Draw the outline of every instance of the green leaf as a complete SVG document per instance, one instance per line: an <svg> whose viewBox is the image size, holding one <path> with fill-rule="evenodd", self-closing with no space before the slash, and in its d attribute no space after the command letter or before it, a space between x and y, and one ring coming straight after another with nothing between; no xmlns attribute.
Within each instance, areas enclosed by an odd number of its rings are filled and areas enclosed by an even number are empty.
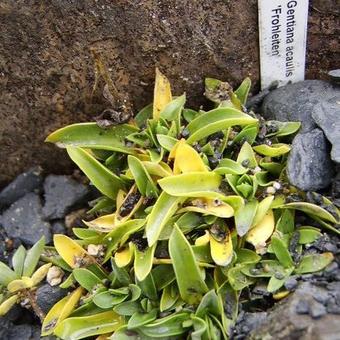
<svg viewBox="0 0 340 340"><path fill-rule="evenodd" d="M233 140L233 145L237 143L243 144L245 142L249 143L251 145L254 143L257 136L258 130L258 124L252 124L244 127L236 136Z"/></svg>
<svg viewBox="0 0 340 340"><path fill-rule="evenodd" d="M286 270L278 261L274 260L263 260L260 262L261 263L244 265L241 270L243 274L244 274L251 277L270 277L276 275L283 276L286 274L287 270L290 270L290 267Z"/></svg>
<svg viewBox="0 0 340 340"><path fill-rule="evenodd" d="M114 306L119 304L126 300L128 297L128 295L114 295L108 291L105 291L95 295L93 298L93 302L99 307L103 309L110 309Z"/></svg>
<svg viewBox="0 0 340 340"><path fill-rule="evenodd" d="M165 119L169 121L178 120L186 100L186 98L185 94L182 95L174 99L166 105L164 109L160 112L160 117Z"/></svg>
<svg viewBox="0 0 340 340"><path fill-rule="evenodd" d="M139 128L145 127L146 125L147 120L152 117L153 104L152 103L146 106L137 113L134 119L136 123Z"/></svg>
<svg viewBox="0 0 340 340"><path fill-rule="evenodd" d="M277 223L276 228L276 229L284 234L291 233L294 231L295 227L295 222L294 224L295 216L295 211L293 210L288 209L284 209Z"/></svg>
<svg viewBox="0 0 340 340"><path fill-rule="evenodd" d="M242 104L245 105L248 97L249 91L251 87L251 80L248 76L247 78L245 78L241 84L234 92Z"/></svg>
<svg viewBox="0 0 340 340"><path fill-rule="evenodd" d="M32 248L27 251L24 263L23 274L21 275L25 276L30 277L33 273L34 272L44 248L45 244L45 237L43 236Z"/></svg>
<svg viewBox="0 0 340 340"><path fill-rule="evenodd" d="M0 274L1 272L0 279L0 285L7 286L10 282L19 278L19 276L7 266L7 265L0 261Z"/></svg>
<svg viewBox="0 0 340 340"><path fill-rule="evenodd" d="M23 272L24 265L26 254L26 250L21 244L16 251L13 256L12 261L13 268L18 277L21 277Z"/></svg>
<svg viewBox="0 0 340 340"><path fill-rule="evenodd" d="M215 291L216 290L211 290L205 294L196 310L195 316L202 318L203 318L208 314L212 314L218 317L220 317L223 312L219 303L218 297Z"/></svg>
<svg viewBox="0 0 340 340"><path fill-rule="evenodd" d="M267 121L266 124L268 126L273 125L273 124L277 126L278 130L276 132L265 135L268 137L272 136L281 137L293 134L298 131L301 125L301 123L299 122L287 122L271 121Z"/></svg>
<svg viewBox="0 0 340 340"><path fill-rule="evenodd" d="M202 319L195 316L191 316L191 318L193 322L193 326L194 330L191 334L191 340L209 340L207 332L207 326L206 322Z"/></svg>
<svg viewBox="0 0 340 340"><path fill-rule="evenodd" d="M139 130L137 128L131 125L124 124L104 129L100 128L96 123L80 123L78 124L73 124L60 129L54 132L47 137L45 141L55 143L60 147L78 147L94 149L117 151L124 153L132 154L134 153L133 149L125 146L125 137Z"/></svg>
<svg viewBox="0 0 340 340"><path fill-rule="evenodd" d="M167 337L171 337L178 336L185 333L188 330L182 326L183 322L189 318L189 313L181 312L176 314L170 315L160 319L158 319L144 326L139 328L140 332L145 335L152 338L159 338L166 339Z"/></svg>
<svg viewBox="0 0 340 340"><path fill-rule="evenodd" d="M334 216L324 209L314 204L305 202L291 202L293 203L289 203L276 207L279 208L283 208L299 210L305 212L305 213L310 215L314 215L320 218L321 219L335 224L339 222Z"/></svg>
<svg viewBox="0 0 340 340"><path fill-rule="evenodd" d="M193 252L189 243L179 228L175 226L169 241L169 248L170 256L173 261L173 265L181 297L187 303L195 305L199 303L204 293L206 293L208 289L201 275L200 270L196 262Z"/></svg>
<svg viewBox="0 0 340 340"><path fill-rule="evenodd" d="M200 115L189 123L187 127L190 133L190 137L186 141L191 144L204 138L214 133L227 128L231 126L238 125L244 125L251 124L257 122L257 120L248 115L243 113L240 111L233 108L227 107L222 108L218 108L207 112Z"/></svg>
<svg viewBox="0 0 340 340"><path fill-rule="evenodd" d="M145 230L149 246L154 245L157 241L164 227L168 221L176 211L178 209L178 205L184 200L180 197L171 196L165 192L162 192L153 208L149 216Z"/></svg>
<svg viewBox="0 0 340 340"><path fill-rule="evenodd" d="M237 257L237 263L243 264L250 263L256 263L260 261L261 260L261 256L260 256L253 251L249 249L244 248L240 248L235 250Z"/></svg>
<svg viewBox="0 0 340 340"><path fill-rule="evenodd" d="M55 335L63 339L73 339L71 340L81 339L107 333L113 332L121 326L122 326L124 322L122 317L121 317L112 311L107 311L102 313L81 317L74 317L68 318L63 321L59 324L55 330Z"/></svg>
<svg viewBox="0 0 340 340"><path fill-rule="evenodd" d="M260 202L259 202L254 219L253 220L253 225L256 225L263 219L270 208L272 203L274 199L274 196L269 196L265 198Z"/></svg>
<svg viewBox="0 0 340 340"><path fill-rule="evenodd" d="M253 150L251 146L248 142L244 142L238 155L237 159L237 163L242 164L240 165L247 164L247 167L251 168L255 168L257 166L257 162L254 151Z"/></svg>
<svg viewBox="0 0 340 340"><path fill-rule="evenodd" d="M327 266L333 261L334 257L332 253L328 252L326 253L320 254L316 254L308 255L304 256L295 270L295 273L300 274L311 273L319 271L323 269Z"/></svg>
<svg viewBox="0 0 340 340"><path fill-rule="evenodd" d="M314 242L319 238L322 236L321 232L318 230L313 229L315 228L302 227L298 229L298 231L300 236L299 241L300 244L310 244Z"/></svg>
<svg viewBox="0 0 340 340"><path fill-rule="evenodd" d="M275 254L275 255L281 264L285 267L290 267L294 266L294 263L290 254L284 242L279 238L275 236L271 236L271 245Z"/></svg>
<svg viewBox="0 0 340 340"><path fill-rule="evenodd" d="M275 275L271 277L268 283L267 287L267 291L272 293L278 290L282 287L289 277L294 270L294 267L290 267L292 268L288 268L282 278L279 278L275 277Z"/></svg>
<svg viewBox="0 0 340 340"><path fill-rule="evenodd" d="M156 319L157 315L157 309L153 309L151 312L147 313L143 313L137 312L132 315L128 322L127 327L129 329L135 329L139 327L143 326L150 323Z"/></svg>
<svg viewBox="0 0 340 340"><path fill-rule="evenodd" d="M221 176L216 173L212 172L193 172L189 173L185 173L180 175L166 177L159 180L158 182L162 189L168 194L173 196L196 197L214 197L218 196L216 191L219 187L221 183Z"/></svg>
<svg viewBox="0 0 340 340"><path fill-rule="evenodd" d="M135 274L138 280L142 281L147 277L150 272L152 268L155 249L156 249L156 245L157 243L154 244L154 245L142 251L139 250L137 246L135 246L134 257L134 268Z"/></svg>
<svg viewBox="0 0 340 340"><path fill-rule="evenodd" d="M240 265L232 268L229 270L227 275L228 277L229 282L232 288L237 291L241 290L250 285L254 283L255 281L254 279L250 277L245 275L242 271L244 267L244 265Z"/></svg>
<svg viewBox="0 0 340 340"><path fill-rule="evenodd" d="M237 210L235 214L235 223L238 235L240 236L244 236L253 225L253 221L256 214L257 209L258 205L258 201L254 199L246 203L245 206Z"/></svg>
<svg viewBox="0 0 340 340"><path fill-rule="evenodd" d="M119 224L115 226L113 230L105 236L104 241L107 247L106 253L105 260L108 260L111 256L112 251L116 250L120 246L124 244L128 239L130 235L136 232L143 227L146 222L145 219L133 219Z"/></svg>
<svg viewBox="0 0 340 340"><path fill-rule="evenodd" d="M175 280L175 274L173 269L172 266L166 265L158 265L152 269L152 274L157 290L158 291L162 290L172 282Z"/></svg>
<svg viewBox="0 0 340 340"><path fill-rule="evenodd" d="M166 150L170 152L171 150L175 145L178 141L177 139L167 135L157 134L157 139L160 145Z"/></svg>
<svg viewBox="0 0 340 340"><path fill-rule="evenodd" d="M119 189L123 188L123 183L121 179L109 170L86 151L80 148L76 147L67 147L67 151L70 157L78 166L85 174L97 189L103 194L114 200L115 200Z"/></svg>
<svg viewBox="0 0 340 340"><path fill-rule="evenodd" d="M160 302L160 311L163 312L170 309L170 308L174 307L175 303L178 301L179 297L178 288L177 290L177 286L175 283L165 287L162 292L162 294Z"/></svg>
<svg viewBox="0 0 340 340"><path fill-rule="evenodd" d="M147 277L142 281L138 281L138 279L137 278L137 283L140 288L141 288L143 295L147 297L152 300L158 300L158 296L157 291L154 280L152 274L153 273L149 273Z"/></svg>
<svg viewBox="0 0 340 340"><path fill-rule="evenodd" d="M114 258L111 258L111 260L112 272L110 276L118 280L118 281L121 285L126 286L130 284L131 283L131 279L128 273L125 268L119 268L116 264Z"/></svg>
<svg viewBox="0 0 340 340"><path fill-rule="evenodd" d="M73 270L73 275L76 281L84 288L88 291L90 292L98 285L102 284L102 280L89 270L84 268L77 268Z"/></svg>
<svg viewBox="0 0 340 340"><path fill-rule="evenodd" d="M214 169L214 173L215 172L222 175L225 174L241 175L246 173L248 170L237 162L234 161L230 159L222 159L219 163L219 165Z"/></svg>
<svg viewBox="0 0 340 340"><path fill-rule="evenodd" d="M128 164L136 183L138 189L143 196L148 196L147 192L148 190L151 195L151 196L156 197L158 196L158 190L151 177L142 162L137 158L133 156L129 155L128 158ZM149 190L146 189L149 187Z"/></svg>
<svg viewBox="0 0 340 340"><path fill-rule="evenodd" d="M279 143L277 144L272 144L271 146L264 144L256 146L253 147L254 150L259 154L270 157L277 157L287 153L290 151L290 146L286 145L288 144Z"/></svg>
<svg viewBox="0 0 340 340"><path fill-rule="evenodd" d="M118 305L113 308L114 311L120 315L126 316L130 316L137 312L141 312L142 310L139 303L135 301L125 301Z"/></svg>

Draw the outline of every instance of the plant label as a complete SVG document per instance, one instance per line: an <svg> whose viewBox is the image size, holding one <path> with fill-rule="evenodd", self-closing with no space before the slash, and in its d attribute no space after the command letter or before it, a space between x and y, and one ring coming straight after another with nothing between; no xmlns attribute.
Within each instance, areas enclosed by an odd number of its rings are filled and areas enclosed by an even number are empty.
<svg viewBox="0 0 340 340"><path fill-rule="evenodd" d="M274 81L278 81L279 86L285 85L289 82L295 82L304 80L305 66L306 37L307 33L308 5L308 0L258 0L259 22L260 67L261 75L261 88L264 89L271 85Z"/></svg>

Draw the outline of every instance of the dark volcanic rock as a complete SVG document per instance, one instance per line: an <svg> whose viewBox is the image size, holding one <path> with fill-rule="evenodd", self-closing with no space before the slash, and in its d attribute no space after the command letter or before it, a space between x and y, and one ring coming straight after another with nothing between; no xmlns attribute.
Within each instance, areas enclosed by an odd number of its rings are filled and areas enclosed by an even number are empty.
<svg viewBox="0 0 340 340"><path fill-rule="evenodd" d="M44 184L45 200L45 204L43 208L43 212L46 218L51 219L56 219L64 217L71 209L86 202L89 192L88 187L76 181L68 176L50 175L46 177Z"/></svg>
<svg viewBox="0 0 340 340"><path fill-rule="evenodd" d="M317 125L322 129L327 138L332 144L331 157L334 162L340 163L340 90L339 88L337 96L330 99L324 101L315 105L312 112L312 116Z"/></svg>
<svg viewBox="0 0 340 340"><path fill-rule="evenodd" d="M13 181L0 192L0 210L4 208L9 206L17 200L22 197L29 192L40 191L43 179L42 175L42 169L39 167L35 167L21 174Z"/></svg>
<svg viewBox="0 0 340 340"><path fill-rule="evenodd" d="M286 339L307 340L311 339L326 340L335 340L339 339L340 327L339 316L334 314L326 314L326 307L332 297L330 291L324 288L315 286L307 282L301 284L297 290L288 297L275 305L272 310L267 312L267 317L254 329L248 334L247 339Z"/></svg>
<svg viewBox="0 0 340 340"><path fill-rule="evenodd" d="M55 221L51 223L52 233L55 234L64 234L66 233L66 229L65 225L63 221Z"/></svg>
<svg viewBox="0 0 340 340"><path fill-rule="evenodd" d="M40 239L44 235L47 243L51 242L51 235L50 224L43 219L42 208L40 197L34 193L29 193L11 205L0 217L0 223L5 230L9 238L17 238L27 245L32 245Z"/></svg>
<svg viewBox="0 0 340 340"><path fill-rule="evenodd" d="M291 184L302 190L309 191L317 190L325 188L330 185L334 171L333 169L333 165L329 157L329 150L326 139L323 133L320 129L315 129L306 133L300 133L294 138L291 151L288 158L287 171L288 178Z"/></svg>
<svg viewBox="0 0 340 340"><path fill-rule="evenodd" d="M65 296L69 292L65 289L60 288L57 286L51 286L47 283L42 285L38 288L36 292L37 302L40 307L43 311L45 313L47 313L53 305Z"/></svg>
<svg viewBox="0 0 340 340"><path fill-rule="evenodd" d="M328 82L317 80L307 80L300 82L286 85L271 92L268 95L264 100L262 107L263 116L268 119L272 119L282 121L300 121L302 125L301 131L305 132L310 131L316 127L316 125L312 117L312 111L315 105L335 97L338 92L334 86Z"/></svg>

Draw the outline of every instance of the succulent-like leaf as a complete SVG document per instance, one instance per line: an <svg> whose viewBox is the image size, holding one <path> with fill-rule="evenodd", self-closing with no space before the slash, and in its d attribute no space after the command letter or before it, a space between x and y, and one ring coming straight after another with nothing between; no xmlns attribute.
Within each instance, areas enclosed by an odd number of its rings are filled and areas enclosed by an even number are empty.
<svg viewBox="0 0 340 340"><path fill-rule="evenodd" d="M174 163L174 174L186 173L195 172L208 172L207 168L199 155L196 150L189 145L184 142L180 141L179 145L177 146L176 155Z"/></svg>
<svg viewBox="0 0 340 340"><path fill-rule="evenodd" d="M255 199L252 200L247 202L244 207L243 207L239 209L235 212L235 223L238 235L240 236L244 236L253 225L253 221L255 217L258 207L258 201Z"/></svg>
<svg viewBox="0 0 340 340"><path fill-rule="evenodd" d="M156 68L156 74L154 91L153 108L153 118L155 119L159 119L160 115L160 114L171 101L172 100L171 89L169 81L159 70L160 69Z"/></svg>
<svg viewBox="0 0 340 340"><path fill-rule="evenodd" d="M44 235L32 248L27 251L24 264L23 273L22 275L25 276L30 277L33 273L39 261L41 255L43 251L45 244L45 240Z"/></svg>
<svg viewBox="0 0 340 340"><path fill-rule="evenodd" d="M242 271L244 267L243 265L239 265L230 269L228 272L228 279L231 286L234 290L238 291L254 283L255 281L254 279L250 277L245 275Z"/></svg>
<svg viewBox="0 0 340 340"><path fill-rule="evenodd" d="M257 162L254 151L253 150L251 146L248 142L244 142L242 146L237 158L237 163L241 164L241 165L245 164L244 166L252 168L254 168L257 166Z"/></svg>
<svg viewBox="0 0 340 340"><path fill-rule="evenodd" d="M192 172L179 175L164 178L159 180L158 182L161 188L168 194L173 196L192 197L217 197L216 192L219 187L221 183L221 176L216 173L210 172Z"/></svg>
<svg viewBox="0 0 340 340"><path fill-rule="evenodd" d="M163 289L162 294L160 301L160 311L163 312L173 307L178 300L179 299L179 295L178 290L176 285L175 285L172 284L167 286Z"/></svg>
<svg viewBox="0 0 340 340"><path fill-rule="evenodd" d="M138 280L142 281L147 277L150 272L152 268L155 249L157 243L155 243L155 244L142 251L139 250L137 246L135 247L134 258L134 268L135 274Z"/></svg>
<svg viewBox="0 0 340 340"><path fill-rule="evenodd" d="M12 258L12 262L13 268L15 272L19 277L22 276L26 254L26 249L21 245L20 245L14 254Z"/></svg>
<svg viewBox="0 0 340 340"><path fill-rule="evenodd" d="M57 326L66 318L71 314L81 297L84 290L80 287L73 292L59 301L50 309L45 318L42 325L42 336L46 336L52 334Z"/></svg>
<svg viewBox="0 0 340 340"><path fill-rule="evenodd" d="M293 203L288 203L278 207L278 208L282 208L299 210L311 215L319 217L321 219L335 224L339 222L339 216L336 218L330 213L326 210L321 207L311 203L303 202L291 202Z"/></svg>
<svg viewBox="0 0 340 340"><path fill-rule="evenodd" d="M5 300L1 302L0 307L0 316L4 316L17 302L19 297L18 295L13 295L11 296Z"/></svg>
<svg viewBox="0 0 340 340"><path fill-rule="evenodd" d="M241 175L246 173L248 170L248 169L244 167L238 162L231 160L233 159L227 159L227 158L221 160L215 170L213 171L221 175L224 174Z"/></svg>
<svg viewBox="0 0 340 340"><path fill-rule="evenodd" d="M18 291L30 288L34 287L33 286L33 282L32 278L24 276L20 279L17 279L12 281L7 285L7 289L10 293L14 293Z"/></svg>
<svg viewBox="0 0 340 340"><path fill-rule="evenodd" d="M137 312L132 315L128 322L127 327L129 329L135 329L137 328L145 325L148 324L156 319L157 315L157 309L153 309L151 312L147 313L143 313Z"/></svg>
<svg viewBox="0 0 340 340"><path fill-rule="evenodd" d="M114 256L115 260L116 263L119 268L124 267L131 263L132 260L134 256L134 248L132 242L129 242L129 244L117 250Z"/></svg>
<svg viewBox="0 0 340 340"><path fill-rule="evenodd" d="M75 340L113 332L124 324L123 318L116 313L112 311L107 311L102 313L81 317L72 317L67 319L63 321L57 326L55 330L55 334L59 337L63 339L73 339Z"/></svg>
<svg viewBox="0 0 340 340"><path fill-rule="evenodd" d="M88 291L90 292L98 285L102 284L102 280L89 270L84 268L75 268L73 271L73 275L76 281L84 288Z"/></svg>
<svg viewBox="0 0 340 340"><path fill-rule="evenodd" d="M264 246L266 242L272 234L274 230L275 224L273 212L272 210L269 210L261 221L247 233L246 237L246 241L250 243L258 250L259 250Z"/></svg>
<svg viewBox="0 0 340 340"><path fill-rule="evenodd" d="M97 189L103 194L112 199L116 199L117 191L123 187L123 183L121 179L113 173L98 161L86 151L78 147L67 147L67 151L70 157L85 174L90 180Z"/></svg>
<svg viewBox="0 0 340 340"><path fill-rule="evenodd" d="M182 299L189 304L198 304L203 294L207 292L207 286L203 280L190 245L183 234L177 226L175 226L169 241L169 248L170 256L172 260L177 282ZM184 257L186 261L183 261Z"/></svg>
<svg viewBox="0 0 340 340"><path fill-rule="evenodd" d="M272 236L271 239L271 245L275 254L275 255L281 264L285 267L290 267L294 266L294 263L291 256L289 251L284 243L281 239L276 236Z"/></svg>
<svg viewBox="0 0 340 340"><path fill-rule="evenodd" d="M97 218L91 221L84 221L83 219L83 223L92 230L92 231L109 232L115 227L115 213L112 214L104 215ZM85 232L87 232L91 231L91 230L87 231L85 228Z"/></svg>
<svg viewBox="0 0 340 340"><path fill-rule="evenodd" d="M187 127L190 133L190 137L186 141L191 144L208 136L216 132L227 128L231 126L238 125L245 125L255 123L258 121L247 114L233 108L227 107L222 108L218 108L207 112L200 115L189 123Z"/></svg>
<svg viewBox="0 0 340 340"><path fill-rule="evenodd" d="M231 237L231 235L229 231L227 231L225 237L221 240L216 240L214 236L210 235L210 244L211 256L215 263L220 266L225 266L229 265L232 260L233 256L233 247Z"/></svg>
<svg viewBox="0 0 340 340"><path fill-rule="evenodd" d="M171 151L178 141L176 138L172 137L167 135L157 134L157 139L159 143L165 150L170 151Z"/></svg>
<svg viewBox="0 0 340 340"><path fill-rule="evenodd" d="M43 280L46 276L49 270L52 265L52 263L48 263L46 264L45 264L36 270L33 274L31 278L32 280L33 286L35 286Z"/></svg>
<svg viewBox="0 0 340 340"><path fill-rule="evenodd" d="M12 281L18 278L20 276L18 275L6 265L2 262L0 260L0 273L1 271L0 279L0 283L1 285L6 286Z"/></svg>
<svg viewBox="0 0 340 340"><path fill-rule="evenodd" d="M53 239L54 241L54 245L56 249L59 254L68 265L72 268L82 267L94 262L94 259L77 243L66 235L59 234L55 234Z"/></svg>
<svg viewBox="0 0 340 340"><path fill-rule="evenodd" d="M249 91L251 87L251 79L248 77L243 80L243 81L240 85L234 92L242 104L245 105L248 97Z"/></svg>
<svg viewBox="0 0 340 340"><path fill-rule="evenodd" d="M125 138L132 133L138 131L138 128L131 125L124 124L107 128L107 129L100 128L96 123L80 123L76 124L73 124L57 130L48 136L45 141L48 142L55 143L60 147L66 147L70 146L94 149L116 151L131 154L135 153L133 149L125 146Z"/></svg>
<svg viewBox="0 0 340 340"><path fill-rule="evenodd" d="M333 261L334 257L332 253L328 252L321 254L313 254L304 256L295 270L296 273L299 274L311 273L319 271L323 269Z"/></svg>
<svg viewBox="0 0 340 340"><path fill-rule="evenodd" d="M184 200L180 197L175 197L170 195L165 192L162 192L152 210L149 216L145 229L148 242L149 246L154 245L157 241L162 230L167 222L176 211L178 209L178 205Z"/></svg>
<svg viewBox="0 0 340 340"><path fill-rule="evenodd" d="M299 239L299 243L302 244L310 244L314 242L323 235L321 233L320 231L310 227L302 227L298 229L298 231L300 236Z"/></svg>
<svg viewBox="0 0 340 340"><path fill-rule="evenodd" d="M285 154L289 152L290 150L290 146L286 144L280 143L276 144L273 144L270 146L266 144L258 145L259 146L254 146L253 149L259 154L270 157L277 157Z"/></svg>

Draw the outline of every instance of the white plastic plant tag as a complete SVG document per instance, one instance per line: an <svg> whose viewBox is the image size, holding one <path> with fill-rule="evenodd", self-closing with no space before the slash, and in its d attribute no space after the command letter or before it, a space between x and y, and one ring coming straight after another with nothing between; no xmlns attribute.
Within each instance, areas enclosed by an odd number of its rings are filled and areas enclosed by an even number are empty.
<svg viewBox="0 0 340 340"><path fill-rule="evenodd" d="M305 59L308 12L308 0L258 0L259 20L260 67L261 69L261 89L267 88L273 81L278 81L279 87L290 82L304 81L305 69Z"/></svg>

